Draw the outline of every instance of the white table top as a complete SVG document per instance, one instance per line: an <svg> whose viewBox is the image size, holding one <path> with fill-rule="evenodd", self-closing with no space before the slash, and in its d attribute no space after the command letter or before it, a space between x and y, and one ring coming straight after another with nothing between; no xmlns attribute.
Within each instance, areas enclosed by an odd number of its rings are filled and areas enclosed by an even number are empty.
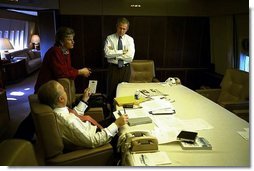
<svg viewBox="0 0 254 171"><path fill-rule="evenodd" d="M182 85L176 85L172 86L162 83L120 83L117 88L116 97L133 95L137 89L157 89L164 93L169 95L170 98L175 100L174 105L176 112L176 116L181 119L190 119L201 118L214 127L212 129L198 130L198 135L206 138L212 144L213 150L183 150L179 144L175 142L159 145L159 151L166 151L172 163L168 166L250 166L250 147L249 140L246 140L237 133L237 131L244 131L244 128L249 128L249 123L238 117L229 111L220 106L215 103ZM140 129L141 130L147 129L151 130L155 126L153 124L148 124L131 127L126 125L120 129L120 135L127 131ZM131 161L129 161L131 166Z"/></svg>

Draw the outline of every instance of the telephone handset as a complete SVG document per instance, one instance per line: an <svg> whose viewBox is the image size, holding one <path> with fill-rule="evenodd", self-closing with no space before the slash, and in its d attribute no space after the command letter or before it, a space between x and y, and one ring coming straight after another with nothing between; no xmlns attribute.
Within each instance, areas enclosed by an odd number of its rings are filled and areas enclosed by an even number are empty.
<svg viewBox="0 0 254 171"><path fill-rule="evenodd" d="M170 83L168 84L174 85L181 84L181 80L177 77L170 77L164 82L166 83Z"/></svg>
<svg viewBox="0 0 254 171"><path fill-rule="evenodd" d="M130 132L126 133L126 143L129 144L129 148L131 152L145 152L158 151L158 140L148 132L144 131L132 131L134 132Z"/></svg>

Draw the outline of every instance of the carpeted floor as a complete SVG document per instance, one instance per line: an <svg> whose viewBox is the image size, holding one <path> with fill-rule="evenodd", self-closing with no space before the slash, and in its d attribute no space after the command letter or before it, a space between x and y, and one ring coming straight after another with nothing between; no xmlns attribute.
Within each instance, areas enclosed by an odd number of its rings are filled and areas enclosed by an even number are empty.
<svg viewBox="0 0 254 171"><path fill-rule="evenodd" d="M10 121L8 130L4 136L6 140L6 138L12 138L16 131L19 125L24 118L29 114L30 110L29 102L28 101L28 97L29 95L34 93L34 85L37 78L38 72L38 71L26 77L26 78L15 84L11 84L6 86L6 93L8 101L9 111L10 117Z"/></svg>

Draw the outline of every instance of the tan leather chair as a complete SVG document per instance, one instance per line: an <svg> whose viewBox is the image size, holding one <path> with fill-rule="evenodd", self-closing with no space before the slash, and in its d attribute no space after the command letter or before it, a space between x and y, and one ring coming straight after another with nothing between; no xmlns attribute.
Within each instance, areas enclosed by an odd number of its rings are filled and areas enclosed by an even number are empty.
<svg viewBox="0 0 254 171"><path fill-rule="evenodd" d="M134 61L130 63L130 68L131 72L129 82L133 83L144 82L158 82L160 81L156 78L155 77L155 72L154 61L152 60L132 60Z"/></svg>
<svg viewBox="0 0 254 171"><path fill-rule="evenodd" d="M249 73L247 72L235 69L227 69L222 81L220 85L222 89L209 89L195 90L199 93L217 103L236 114L237 115L247 121L249 120Z"/></svg>
<svg viewBox="0 0 254 171"><path fill-rule="evenodd" d="M0 154L1 152L0 159L0 165L3 166L38 166L37 158L36 157L33 146L29 141L20 139L7 139L0 143Z"/></svg>
<svg viewBox="0 0 254 171"><path fill-rule="evenodd" d="M66 152L64 144L61 133L59 129L55 115L51 107L47 105L40 103L36 94L29 96L29 101L33 118L35 124L37 140L37 152L39 153L40 159L39 161L41 165L58 165L60 166L65 165L74 166L80 165L85 166L112 165L113 150L112 146L109 144L96 148L92 149L85 148L81 148L70 150L70 149Z"/></svg>

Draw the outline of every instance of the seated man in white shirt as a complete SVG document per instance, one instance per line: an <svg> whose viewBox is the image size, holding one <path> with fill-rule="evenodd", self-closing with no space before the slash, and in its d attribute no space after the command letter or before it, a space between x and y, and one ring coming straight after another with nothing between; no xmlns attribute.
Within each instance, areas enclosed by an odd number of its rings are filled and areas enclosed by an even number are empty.
<svg viewBox="0 0 254 171"><path fill-rule="evenodd" d="M116 120L107 127L103 128L97 123L93 123L90 121L86 121L84 114L85 109L88 107L86 103L89 98L90 94L89 89L85 89L82 99L77 106L73 108L74 110L70 109L66 106L67 102L67 95L65 91L63 86L59 83L57 81L51 80L40 87L38 93L38 97L41 103L47 104L52 107L56 114L57 121L62 132L63 139L65 143L68 143L73 145L85 147L90 148L94 148L105 144L111 141L111 140L118 132L118 128L122 126L128 122L128 115L123 115Z"/></svg>

